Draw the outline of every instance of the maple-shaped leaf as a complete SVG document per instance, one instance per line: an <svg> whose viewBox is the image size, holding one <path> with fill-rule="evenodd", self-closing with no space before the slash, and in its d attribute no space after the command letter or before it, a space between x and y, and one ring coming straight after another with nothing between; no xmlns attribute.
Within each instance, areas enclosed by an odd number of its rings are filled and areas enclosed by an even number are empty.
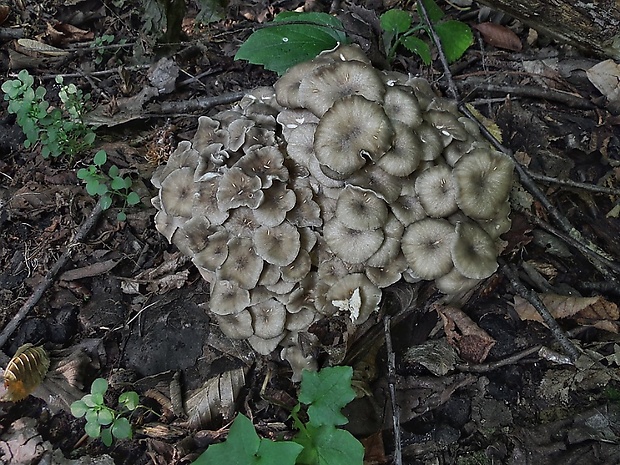
<svg viewBox="0 0 620 465"><path fill-rule="evenodd" d="M348 422L347 418L341 413L341 409L355 398L355 393L351 386L351 382L353 371L350 366L328 367L318 372L303 371L301 385L298 400L308 406L309 424L314 426L331 425L342 425Z"/></svg>

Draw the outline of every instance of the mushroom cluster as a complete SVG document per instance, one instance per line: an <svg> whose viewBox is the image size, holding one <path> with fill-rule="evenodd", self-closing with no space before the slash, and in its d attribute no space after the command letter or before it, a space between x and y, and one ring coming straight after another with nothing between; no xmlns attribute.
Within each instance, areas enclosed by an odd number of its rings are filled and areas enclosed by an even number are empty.
<svg viewBox="0 0 620 465"><path fill-rule="evenodd" d="M343 313L351 328L362 323L378 308L384 288L402 279L409 281L432 280L443 294L455 294L468 289L497 270L499 236L510 228L508 196L512 185L513 162L482 139L475 123L460 115L453 101L436 96L426 80L375 69L357 46L341 46L312 60L292 67L273 87L259 88L249 93L233 108L210 117L201 115L193 140L181 142L166 164L157 169L151 180L160 193L152 201L158 212L155 218L156 228L191 259L210 286L209 310L228 337L248 340L257 353L268 354L283 345L283 355L297 370L313 362L299 350L298 335L319 319Z"/></svg>

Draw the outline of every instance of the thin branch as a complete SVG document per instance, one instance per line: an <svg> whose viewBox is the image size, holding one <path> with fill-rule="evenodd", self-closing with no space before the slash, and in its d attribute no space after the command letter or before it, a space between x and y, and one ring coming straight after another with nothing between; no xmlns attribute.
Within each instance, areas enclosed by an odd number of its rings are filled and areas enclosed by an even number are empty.
<svg viewBox="0 0 620 465"><path fill-rule="evenodd" d="M103 211L100 199L89 215L66 248L66 249L36 288L28 300L22 306L9 323L5 326L0 334L0 347L5 345L9 338L40 299L53 282L56 276L69 260L76 246L85 239L100 217Z"/></svg>
<svg viewBox="0 0 620 465"><path fill-rule="evenodd" d="M387 377L392 410L392 417L394 437L394 465L402 465L402 447L401 440L400 417L400 408L396 400L396 390L395 386L396 380L395 354L393 350L391 338L391 319L389 315L386 315L383 320L384 324L384 332L388 364L388 377Z"/></svg>
<svg viewBox="0 0 620 465"><path fill-rule="evenodd" d="M512 267L512 265L508 264L503 260L499 259L502 272L509 280L511 285L516 292L530 303L538 312L556 340L571 359L574 362L579 356L579 351L559 325L544 304L538 295L533 291L525 286L520 280L516 271Z"/></svg>
<svg viewBox="0 0 620 465"><path fill-rule="evenodd" d="M528 171L529 174L533 179L549 183L586 190L594 192L612 195L620 195L620 189L615 189L597 185L589 183L584 183L571 180L563 180L533 172L529 170Z"/></svg>

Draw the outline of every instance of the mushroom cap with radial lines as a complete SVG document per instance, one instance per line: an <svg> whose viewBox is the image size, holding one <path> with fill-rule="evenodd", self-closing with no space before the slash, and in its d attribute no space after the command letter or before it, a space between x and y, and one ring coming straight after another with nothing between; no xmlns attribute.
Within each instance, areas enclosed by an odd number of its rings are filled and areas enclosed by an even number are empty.
<svg viewBox="0 0 620 465"><path fill-rule="evenodd" d="M252 323L252 316L248 310L244 310L238 313L226 315L215 315L219 327L226 336L232 339L246 339L253 335L254 331Z"/></svg>
<svg viewBox="0 0 620 465"><path fill-rule="evenodd" d="M340 222L349 228L360 230L373 230L381 227L386 223L388 216L388 209L386 203L372 192L352 186L347 186L340 195L337 201L336 210L336 216Z"/></svg>
<svg viewBox="0 0 620 465"><path fill-rule="evenodd" d="M285 306L280 302L274 298L270 298L267 300L249 307L253 322L254 334L259 337L265 339L269 339L278 336L283 332L287 314Z"/></svg>
<svg viewBox="0 0 620 465"><path fill-rule="evenodd" d="M319 162L336 172L344 176L348 176L366 164L364 155L376 162L391 148L394 131L391 124L381 105L360 96L351 96L338 101L324 114L316 129L314 140L315 156Z"/></svg>
<svg viewBox="0 0 620 465"><path fill-rule="evenodd" d="M346 226L336 218L333 218L326 222L323 229L324 238L331 251L337 256L348 263L354 264L363 263L375 253L379 249L383 242L384 234L381 229L367 230L359 230L350 228Z"/></svg>
<svg viewBox="0 0 620 465"><path fill-rule="evenodd" d="M365 274L361 273L352 273L340 279L332 285L326 295L327 302L326 306L335 307L334 301L344 303L339 308L347 307L346 301L349 301L349 309L346 311L352 311L352 315L346 315L350 317L355 325L363 324L370 316L373 312L377 311L382 296L382 292L377 286L373 284ZM359 292L360 305L358 309L353 301Z"/></svg>
<svg viewBox="0 0 620 465"><path fill-rule="evenodd" d="M249 291L240 287L237 282L217 279L211 286L209 306L210 311L218 315L229 315L239 313L250 305L250 298Z"/></svg>
<svg viewBox="0 0 620 465"><path fill-rule="evenodd" d="M228 241L228 256L221 266L217 269L216 274L218 279L225 280L237 283L243 288L248 290L255 287L260 277L263 267L264 260L256 254L253 244L251 239L247 238L234 237Z"/></svg>
<svg viewBox="0 0 620 465"><path fill-rule="evenodd" d="M274 227L282 223L286 217L287 213L295 206L296 200L296 196L294 191L286 187L286 184L278 182L274 184L268 189L264 191L264 200L253 212L254 217L259 224L269 227Z"/></svg>
<svg viewBox="0 0 620 465"><path fill-rule="evenodd" d="M159 196L162 209L169 215L180 217L189 218L192 216L192 205L193 197L196 191L196 187L193 181L193 169L189 167L183 167L172 172L162 181Z"/></svg>
<svg viewBox="0 0 620 465"><path fill-rule="evenodd" d="M293 262L299 253L301 246L300 239L300 235L296 227L286 221L278 226L272 227L261 226L255 231L253 239L256 251L260 257L269 263L281 266L286 266Z"/></svg>
<svg viewBox="0 0 620 465"><path fill-rule="evenodd" d="M243 206L254 208L258 207L262 201L264 195L261 189L261 181L258 176L246 174L240 167L232 167L221 177L216 195L219 210L225 211Z"/></svg>
<svg viewBox="0 0 620 465"><path fill-rule="evenodd" d="M457 211L458 207L456 201L456 190L452 175L452 171L447 165L437 165L422 172L417 178L415 182L415 187L419 199L426 213L431 217L437 218L446 217Z"/></svg>
<svg viewBox="0 0 620 465"><path fill-rule="evenodd" d="M303 107L308 109L320 118L338 101L346 97L358 95L371 101L382 102L385 91L385 87L379 74L375 68L359 61L344 61L318 67L311 73L302 79L299 89L300 101Z"/></svg>
<svg viewBox="0 0 620 465"><path fill-rule="evenodd" d="M389 151L377 161L377 165L386 172L395 176L407 176L414 172L420 163L422 152L422 142L417 134L408 127L399 121L393 121L394 132L395 132L393 144Z"/></svg>
<svg viewBox="0 0 620 465"><path fill-rule="evenodd" d="M513 163L509 158L500 152L490 150L476 149L467 154L459 159L454 166L453 173L457 190L457 203L460 209L468 216L475 219L490 219L494 218L508 197L512 187Z"/></svg>
<svg viewBox="0 0 620 465"><path fill-rule="evenodd" d="M277 102L284 107L292 109L301 108L302 106L300 98L299 90L302 80L318 66L321 66L314 60L300 63L288 69L286 73L274 84ZM328 63L326 60L324 63Z"/></svg>
<svg viewBox="0 0 620 465"><path fill-rule="evenodd" d="M387 115L393 122L397 121L403 123L410 129L419 126L423 121L422 111L419 103L412 90L405 86L391 86L387 88L384 100L384 108Z"/></svg>
<svg viewBox="0 0 620 465"><path fill-rule="evenodd" d="M281 151L276 147L267 146L249 150L246 155L236 162L234 166L239 167L247 174L251 176L256 176L260 179L262 188L269 188L272 184L273 180L284 181L288 180L288 171L284 164L284 158Z"/></svg>
<svg viewBox="0 0 620 465"><path fill-rule="evenodd" d="M482 279L487 278L493 274L498 268L497 257L497 249L494 240L477 224L473 222L463 222L457 224L455 229L456 233L456 238L452 245L452 259L455 267L464 277L472 279Z"/></svg>
<svg viewBox="0 0 620 465"><path fill-rule="evenodd" d="M214 272L224 263L228 256L228 247L229 235L226 230L221 230L209 235L207 239L207 244L204 249L193 256L192 262L198 266L200 266Z"/></svg>
<svg viewBox="0 0 620 465"><path fill-rule="evenodd" d="M453 266L451 251L455 236L454 226L444 219L426 218L409 225L404 232L401 245L402 250L412 271L417 277L428 280L437 278L449 272Z"/></svg>

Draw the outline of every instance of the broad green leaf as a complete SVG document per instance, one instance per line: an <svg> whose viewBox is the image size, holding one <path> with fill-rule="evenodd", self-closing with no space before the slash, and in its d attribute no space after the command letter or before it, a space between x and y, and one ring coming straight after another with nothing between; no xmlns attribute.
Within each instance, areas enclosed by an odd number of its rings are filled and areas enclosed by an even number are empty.
<svg viewBox="0 0 620 465"><path fill-rule="evenodd" d="M139 397L137 393L133 391L123 392L119 397L119 403L123 404L128 410L134 410L138 406L139 402Z"/></svg>
<svg viewBox="0 0 620 465"><path fill-rule="evenodd" d="M298 463L302 464L325 465L362 465L364 456L364 447L350 432L336 428L332 425L326 425L318 427L313 427L309 425L306 434L300 434L294 440L305 447L298 459Z"/></svg>
<svg viewBox="0 0 620 465"><path fill-rule="evenodd" d="M107 153L103 150L99 150L95 155L93 161L96 165L101 166L106 163L107 157Z"/></svg>
<svg viewBox="0 0 620 465"><path fill-rule="evenodd" d="M246 416L239 414L235 419L230 428L228 436L225 442L209 446L205 452L199 456L197 460L193 462L193 465L214 465L237 464L252 465L256 463L256 454L260 446L260 440L251 422Z"/></svg>
<svg viewBox="0 0 620 465"><path fill-rule="evenodd" d="M92 408L92 407L96 407L97 405L93 399L91 394L88 394L84 396L83 395L82 400L86 406Z"/></svg>
<svg viewBox="0 0 620 465"><path fill-rule="evenodd" d="M474 38L471 30L468 25L459 21L451 20L434 25L435 30L441 41L442 46L448 61L453 62L460 58L464 53L473 43Z"/></svg>
<svg viewBox="0 0 620 465"><path fill-rule="evenodd" d="M117 176L113 178L111 183L110 186L112 190L120 191L121 190L125 188L125 182L123 178Z"/></svg>
<svg viewBox="0 0 620 465"><path fill-rule="evenodd" d="M91 394L100 393L102 396L107 391L108 387L108 381L103 378L98 378L93 381L93 382L91 386Z"/></svg>
<svg viewBox="0 0 620 465"><path fill-rule="evenodd" d="M235 60L242 59L254 64L263 65L266 69L274 71L281 75L289 68L301 62L309 60L317 56L320 52L334 48L339 43L348 43L346 36L342 30L342 23L337 19L325 13L301 13L285 12L277 16L273 22L253 33L239 49L235 56Z"/></svg>
<svg viewBox="0 0 620 465"><path fill-rule="evenodd" d="M117 217L116 217L118 222L124 222L127 218L127 216L125 212L123 211L121 211L117 213Z"/></svg>
<svg viewBox="0 0 620 465"><path fill-rule="evenodd" d="M347 418L339 411L346 405L355 398L355 393L351 386L351 382L353 370L350 366L326 367L318 372L303 371L301 385L298 400L308 406L309 423L315 426L328 425L342 425L348 423Z"/></svg>
<svg viewBox="0 0 620 465"><path fill-rule="evenodd" d="M108 447L112 444L113 440L112 434L111 432L111 428L106 428L101 431L100 438L104 445L108 446Z"/></svg>
<svg viewBox="0 0 620 465"><path fill-rule="evenodd" d="M114 420L114 415L110 409L106 408L104 408L98 412L98 416L97 421L99 424L104 426L107 425L111 424Z"/></svg>
<svg viewBox="0 0 620 465"><path fill-rule="evenodd" d="M302 451L303 447L301 445L291 441L280 441L276 442L266 439L261 439L259 448L257 455L256 465L294 465L298 456Z"/></svg>
<svg viewBox="0 0 620 465"><path fill-rule="evenodd" d="M127 418L122 417L115 419L111 427L111 432L113 436L119 439L124 439L132 437L132 429L130 424Z"/></svg>
<svg viewBox="0 0 620 465"><path fill-rule="evenodd" d="M98 423L94 422L87 422L85 425L85 431L87 435L91 437L96 438L100 436L101 427Z"/></svg>
<svg viewBox="0 0 620 465"><path fill-rule="evenodd" d="M92 403L93 402L97 408L104 405L104 401L103 394L99 392L95 392L91 394Z"/></svg>
<svg viewBox="0 0 620 465"><path fill-rule="evenodd" d="M95 179L89 179L86 185L86 190L89 195L93 196L97 195L99 189L99 185L100 185L99 181Z"/></svg>
<svg viewBox="0 0 620 465"><path fill-rule="evenodd" d="M102 210L106 210L111 207L112 203L112 199L109 195L105 194L107 195L103 195L100 200L101 202L101 206Z"/></svg>
<svg viewBox="0 0 620 465"><path fill-rule="evenodd" d="M108 173L108 175L112 178L117 177L119 174L119 169L116 165L112 165L109 170Z"/></svg>
<svg viewBox="0 0 620 465"><path fill-rule="evenodd" d="M84 416L89 409L87 405L81 400L77 400L71 404L71 414L77 418L80 418Z"/></svg>
<svg viewBox="0 0 620 465"><path fill-rule="evenodd" d="M98 417L98 410L94 408L92 409L87 410L85 417L87 423L95 423L99 424Z"/></svg>
<svg viewBox="0 0 620 465"><path fill-rule="evenodd" d="M431 54L429 46L427 43L416 37L410 36L402 39L402 44L410 51L418 55L426 65L430 65L431 61Z"/></svg>
<svg viewBox="0 0 620 465"><path fill-rule="evenodd" d="M137 205L139 202L140 204L140 199L139 195L135 192L130 192L127 197L126 200L128 205Z"/></svg>
<svg viewBox="0 0 620 465"><path fill-rule="evenodd" d="M417 0L422 1L424 5L431 23L435 23L443 18L444 14L441 8L437 4L434 0ZM417 10L420 18L423 18L419 4L416 4Z"/></svg>
<svg viewBox="0 0 620 465"><path fill-rule="evenodd" d="M392 9L387 11L380 16L380 25L383 30L401 34L408 31L412 23L412 19L410 14L402 10Z"/></svg>
<svg viewBox="0 0 620 465"><path fill-rule="evenodd" d="M100 196L103 196L107 194L108 192L108 188L105 184L101 183L98 186L96 194Z"/></svg>

